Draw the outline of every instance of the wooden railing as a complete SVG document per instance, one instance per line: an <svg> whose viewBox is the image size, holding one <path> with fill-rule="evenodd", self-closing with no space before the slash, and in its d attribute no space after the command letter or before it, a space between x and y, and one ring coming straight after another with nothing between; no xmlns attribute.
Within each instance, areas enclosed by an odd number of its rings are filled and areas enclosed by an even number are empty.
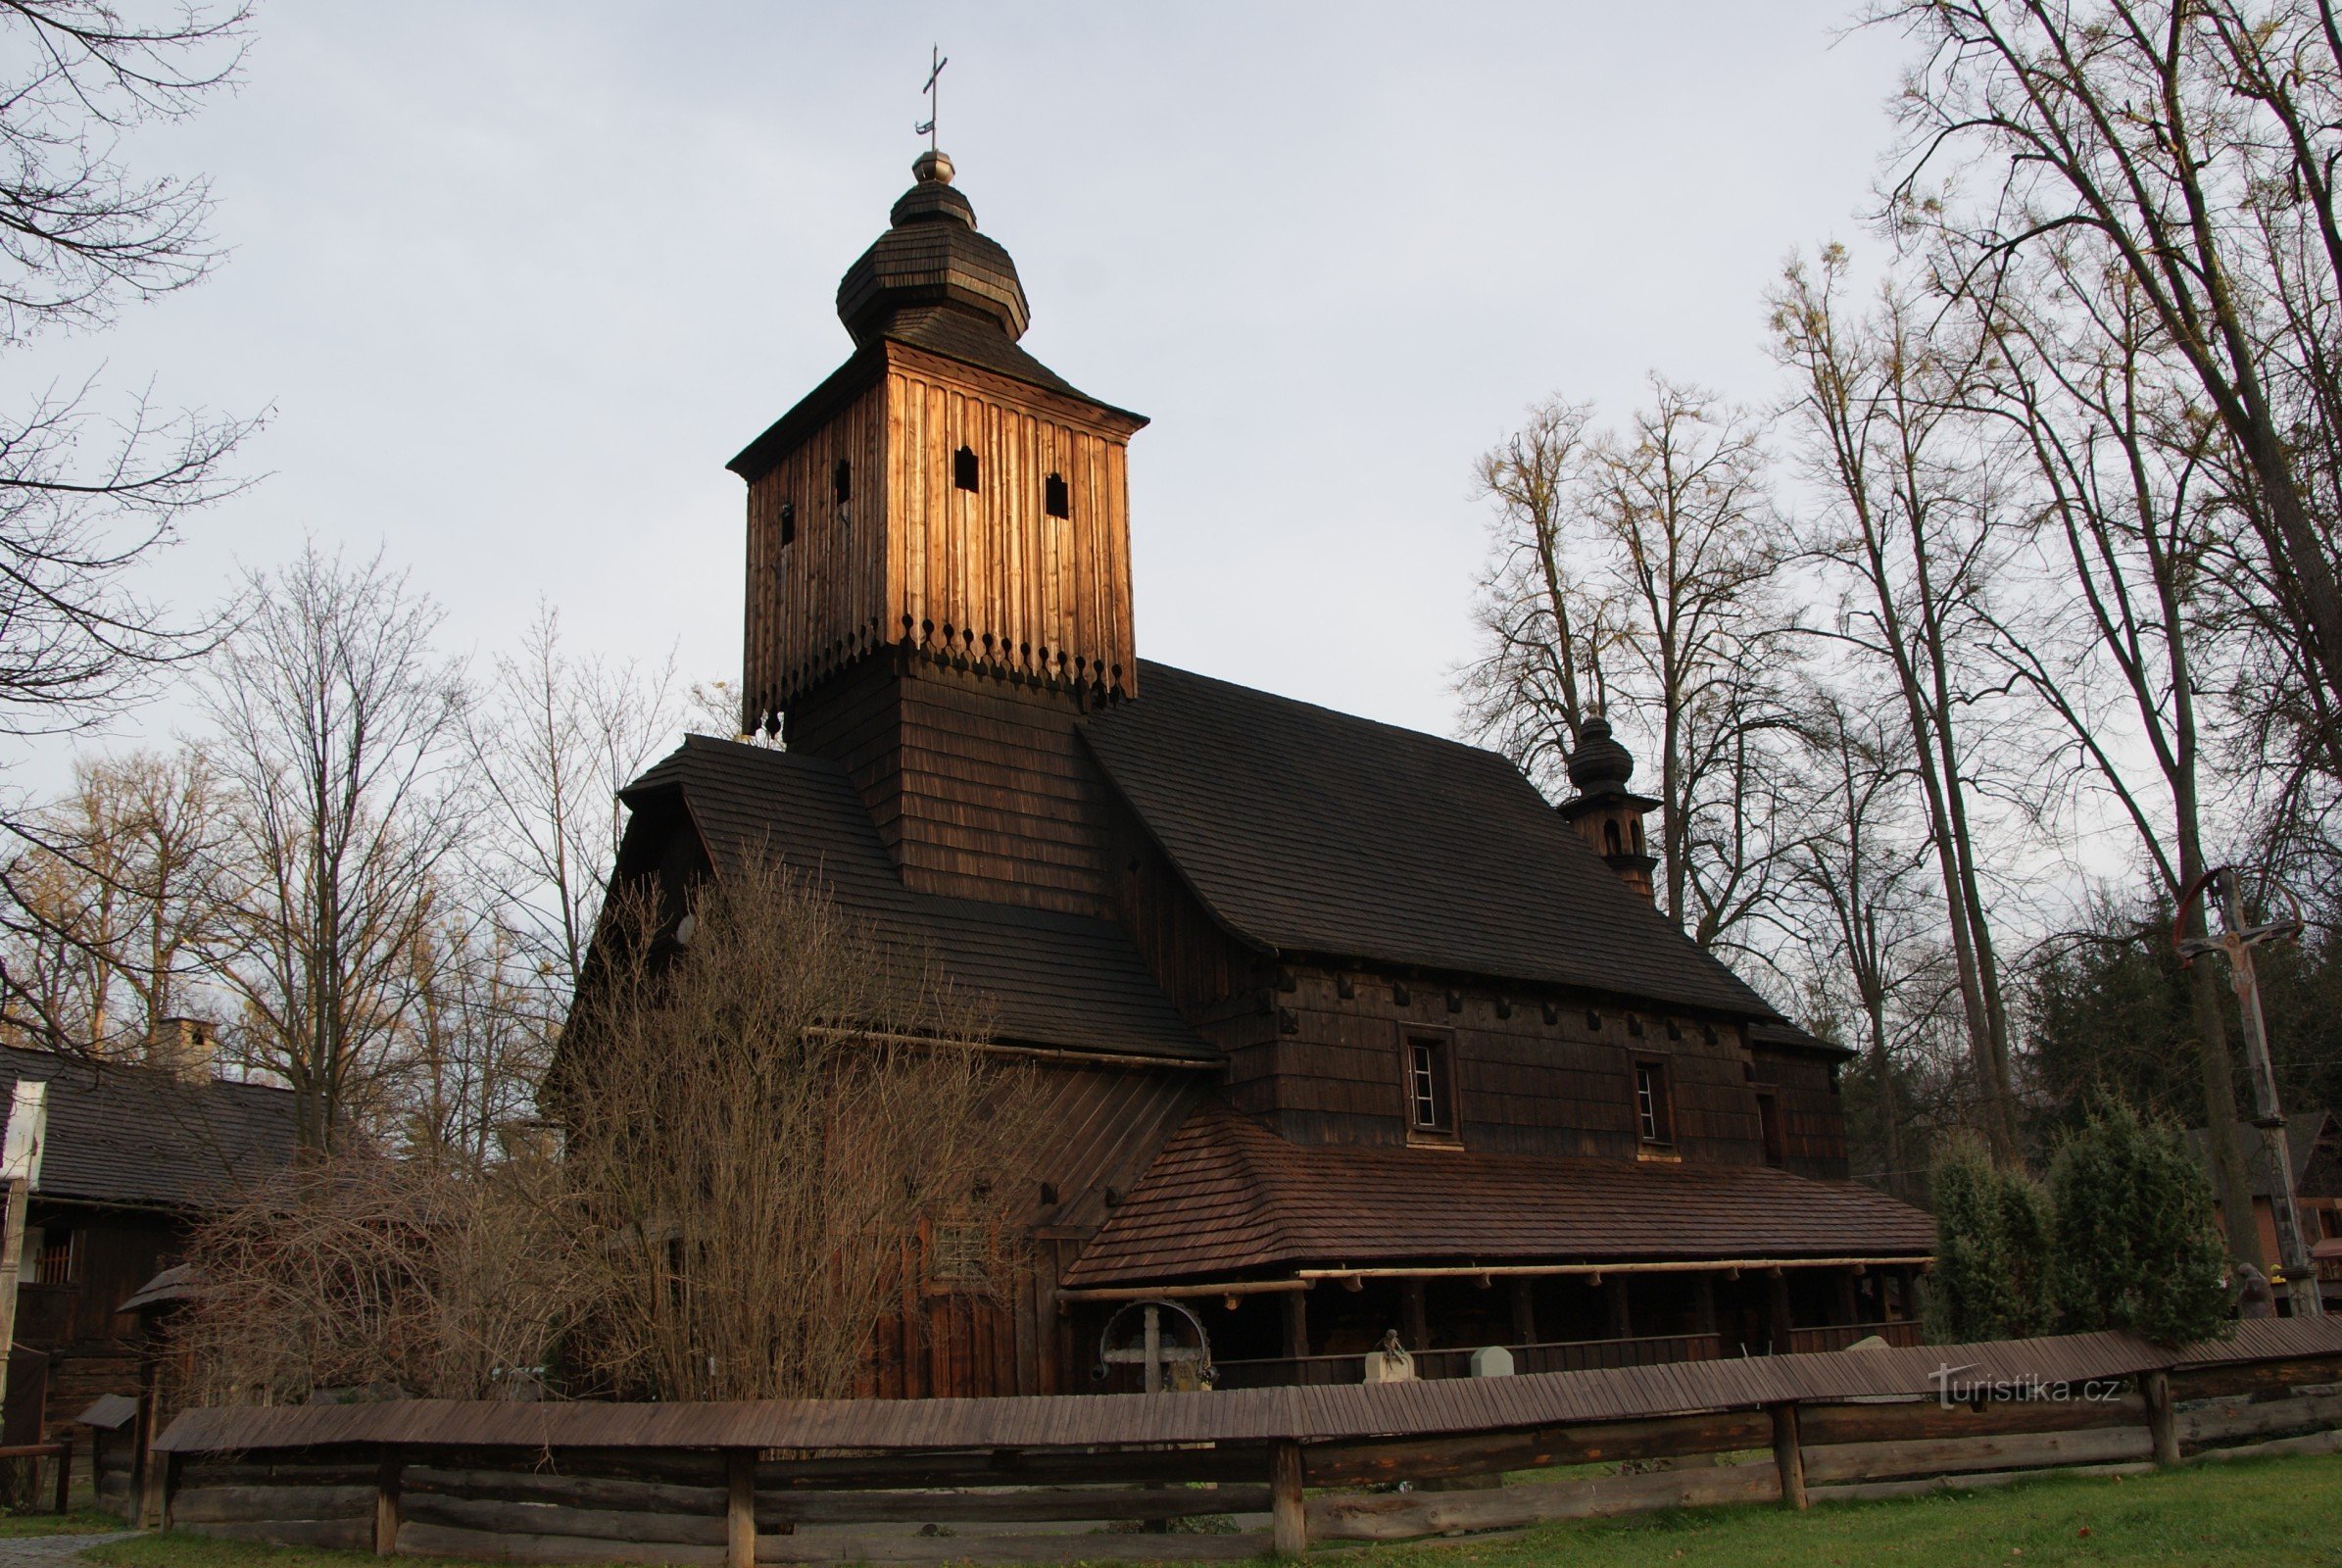
<svg viewBox="0 0 2342 1568"><path fill-rule="evenodd" d="M161 1440L164 1515L171 1526L231 1539L527 1562L622 1559L749 1568L760 1563L1225 1559L1301 1553L1314 1542L1398 1540L1677 1505L1807 1500L1988 1484L2017 1472L2062 1467L2117 1475L2216 1453L2342 1451L2342 1323L2296 1320L2240 1324L2230 1339L2174 1352L2121 1335L1718 1360L1661 1373L1642 1367L1397 1386L1095 1397L776 1402L733 1405L526 1405L450 1401L184 1411ZM1631 1472L1463 1491L1391 1486L1592 1463ZM1201 1515L1220 1529L1167 1536L1169 1521ZM1677 1470L1623 1462L1703 1457Z"/></svg>
<svg viewBox="0 0 2342 1568"><path fill-rule="evenodd" d="M1723 1355L1721 1335L1707 1334L1531 1344L1509 1347L1516 1374L1572 1371L1713 1360ZM1224 1390L1281 1387L1321 1387L1362 1383L1364 1376L1363 1354L1236 1360L1217 1363L1215 1386ZM1416 1376L1427 1380L1469 1377L1471 1348L1419 1350L1414 1355Z"/></svg>
<svg viewBox="0 0 2342 1568"><path fill-rule="evenodd" d="M1913 1321L1864 1323L1792 1329L1789 1348L1792 1353L1828 1351L1843 1349L1864 1340L1876 1337L1890 1346L1907 1347L1923 1343L1922 1325Z"/></svg>
<svg viewBox="0 0 2342 1568"><path fill-rule="evenodd" d="M54 1459L54 1511L60 1513L68 1512L71 1489L73 1445L69 1443L60 1443L9 1446L0 1446L0 1459Z"/></svg>

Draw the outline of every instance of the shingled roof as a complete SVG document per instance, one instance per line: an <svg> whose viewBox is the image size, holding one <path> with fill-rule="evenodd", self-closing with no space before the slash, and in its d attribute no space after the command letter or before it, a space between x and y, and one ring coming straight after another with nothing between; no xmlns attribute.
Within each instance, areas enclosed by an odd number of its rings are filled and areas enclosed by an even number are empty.
<svg viewBox="0 0 2342 1568"><path fill-rule="evenodd" d="M1864 1186L1799 1177L1772 1167L1485 1153L1445 1149L1339 1146L1301 1148L1217 1103L1198 1112L1183 1126L1066 1273L1069 1288L1235 1276L1305 1266L1500 1263L1507 1261L1797 1258L1863 1254L1926 1256L1933 1248L1933 1223L1926 1213Z"/></svg>
<svg viewBox="0 0 2342 1568"><path fill-rule="evenodd" d="M1232 931L1263 948L1577 988L1769 1020L1775 1009L1615 876L1510 761L1493 753L1147 662L1141 664L1141 699L1085 719L1081 728L1106 772L1197 896Z"/></svg>
<svg viewBox="0 0 2342 1568"><path fill-rule="evenodd" d="M98 1062L42 1051L0 1047L0 1099L12 1095L18 1080L48 1082L47 1138L38 1192L44 1197L128 1206L203 1209L231 1201L289 1163L296 1146L293 1096L288 1090L259 1084L188 1080L146 1066Z"/></svg>
<svg viewBox="0 0 2342 1568"><path fill-rule="evenodd" d="M761 852L822 880L841 906L870 920L882 943L931 958L953 980L990 1000L1000 1039L1039 1046L1208 1061L1220 1058L1182 1019L1154 981L1128 935L1110 922L1060 912L913 893L901 882L845 768L832 760L694 735L623 792L627 803L641 812L670 792L680 799L718 874Z"/></svg>

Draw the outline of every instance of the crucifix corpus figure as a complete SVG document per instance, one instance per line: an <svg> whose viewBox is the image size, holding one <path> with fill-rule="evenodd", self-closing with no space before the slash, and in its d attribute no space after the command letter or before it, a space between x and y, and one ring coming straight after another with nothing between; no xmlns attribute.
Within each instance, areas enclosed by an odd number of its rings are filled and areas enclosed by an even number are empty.
<svg viewBox="0 0 2342 1568"><path fill-rule="evenodd" d="M2280 1111L2251 950L2266 943L2297 938L2305 924L2298 915L2258 925L2246 924L2238 875L2231 865L2208 868L2181 893L2174 929L2174 947L2185 966L2199 956L2216 952L2225 955L2239 1004L2255 1105L2255 1125L2262 1131L2271 1189L2269 1195L2293 1315L2322 1316L2320 1287L2302 1225L2285 1123ZM2220 936L2189 937L2182 934L2195 900L2208 897L2219 907L2222 929Z"/></svg>
<svg viewBox="0 0 2342 1568"><path fill-rule="evenodd" d="M928 118L915 126L915 133L929 135L931 153L937 149L937 125L940 97L939 84L940 73L949 63L949 58L940 56L940 46L931 46L931 72L921 91L930 98Z"/></svg>

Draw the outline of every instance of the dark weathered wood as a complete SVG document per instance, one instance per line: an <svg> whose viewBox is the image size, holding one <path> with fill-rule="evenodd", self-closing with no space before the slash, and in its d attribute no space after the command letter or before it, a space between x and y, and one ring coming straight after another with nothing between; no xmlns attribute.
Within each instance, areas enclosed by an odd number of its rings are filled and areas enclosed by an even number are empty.
<svg viewBox="0 0 2342 1568"><path fill-rule="evenodd" d="M1802 1447L1804 1480L1813 1483L1836 1483L1912 1478L1935 1474L2050 1468L2074 1465L2131 1461L2149 1457L2153 1447L2148 1432L2139 1426L2092 1430L1973 1437L1944 1440L1883 1442Z"/></svg>
<svg viewBox="0 0 2342 1568"><path fill-rule="evenodd" d="M376 1490L370 1485L319 1487L182 1487L173 1501L173 1520L179 1523L243 1521L277 1518L290 1519L355 1518L371 1515Z"/></svg>
<svg viewBox="0 0 2342 1568"><path fill-rule="evenodd" d="M723 1565L726 1555L724 1546L673 1543L596 1540L572 1536L509 1533L409 1519L402 1527L398 1549L404 1554L552 1564L609 1561L664 1564ZM321 1542L317 1544L347 1544Z"/></svg>
<svg viewBox="0 0 2342 1568"><path fill-rule="evenodd" d="M2175 1444L2188 1448L2210 1444L2342 1425L2342 1393L2269 1400L2236 1400L2186 1412L2173 1420Z"/></svg>
<svg viewBox="0 0 2342 1568"><path fill-rule="evenodd" d="M815 1525L883 1523L992 1524L1072 1521L1125 1522L1270 1511L1270 1488L1263 1484L1195 1488L1158 1483L1153 1487L1045 1488L1014 1490L951 1491L858 1490L764 1492L756 1494L756 1517L767 1524Z"/></svg>
<svg viewBox="0 0 2342 1568"><path fill-rule="evenodd" d="M404 1515L407 1521L497 1533L642 1543L675 1543L722 1547L727 1544L727 1518L722 1515L689 1515L648 1510L605 1510L454 1497L445 1494L415 1493L405 1499Z"/></svg>
<svg viewBox="0 0 2342 1568"><path fill-rule="evenodd" d="M373 1549L377 1556L389 1556L395 1554L401 1508L402 1455L395 1446L385 1446L381 1455L374 1503Z"/></svg>
<svg viewBox="0 0 2342 1568"><path fill-rule="evenodd" d="M725 1505L726 1488L598 1476L586 1476L519 1470L473 1469L452 1470L410 1466L402 1482L408 1493L429 1493L476 1499L547 1503L590 1508L661 1509L687 1513L712 1514Z"/></svg>
<svg viewBox="0 0 2342 1568"><path fill-rule="evenodd" d="M758 1466L758 1490L882 1486L903 1488L966 1486L1134 1484L1156 1481L1257 1482L1268 1465L1266 1445L1223 1444L1208 1449L1052 1452L1018 1450L990 1453L878 1454L797 1460L766 1460Z"/></svg>
<svg viewBox="0 0 2342 1568"><path fill-rule="evenodd" d="M1771 1464L1699 1466L1557 1484L1511 1486L1484 1491L1327 1495L1310 1498L1306 1506L1310 1538L1317 1541L1391 1541L1485 1530L1509 1529L1558 1519L1595 1517L1672 1507L1765 1501L1779 1496L1778 1476Z"/></svg>
<svg viewBox="0 0 2342 1568"><path fill-rule="evenodd" d="M1770 1424L1761 1412L1738 1411L1453 1438L1376 1441L1372 1443L1309 1446L1307 1463L1313 1486L1337 1486L1433 1480L1496 1471L1709 1453L1763 1447L1769 1441Z"/></svg>
<svg viewBox="0 0 2342 1568"><path fill-rule="evenodd" d="M1094 1562L1240 1561L1261 1557L1271 1550L1271 1538L1261 1534L1092 1535L1076 1534L941 1537L843 1534L758 1538L757 1558L764 1563L812 1562L995 1563Z"/></svg>
<svg viewBox="0 0 2342 1568"><path fill-rule="evenodd" d="M2077 1430L2143 1425L2147 1407L2139 1396L2126 1395L2113 1399L1987 1401L1980 1411L1963 1403L1946 1406L1930 1398L1873 1404L1800 1404L1799 1415L1801 1439L1808 1447L1863 1442L1942 1440L1986 1435Z"/></svg>
<svg viewBox="0 0 2342 1568"><path fill-rule="evenodd" d="M226 1521L219 1522L189 1522L183 1527L191 1533L221 1539L259 1542L287 1546L312 1546L360 1551L368 1550L371 1538L371 1518L361 1516L342 1519L299 1519L259 1522Z"/></svg>
<svg viewBox="0 0 2342 1568"><path fill-rule="evenodd" d="M54 1511L62 1514L69 1511L72 1487L73 1455L73 1446L70 1442L58 1446L54 1502Z"/></svg>
<svg viewBox="0 0 2342 1568"><path fill-rule="evenodd" d="M1788 1507L1801 1510L1807 1507L1804 1459L1799 1431L1797 1406L1793 1403L1781 1403L1769 1407L1772 1429L1772 1443L1781 1500Z"/></svg>
<svg viewBox="0 0 2342 1568"><path fill-rule="evenodd" d="M1305 1555L1308 1543L1308 1528L1303 1506L1304 1460L1299 1444L1282 1442L1274 1446L1271 1482L1272 1543L1274 1553L1281 1558L1297 1559Z"/></svg>
<svg viewBox="0 0 2342 1568"><path fill-rule="evenodd" d="M2171 1374L2174 1399L2183 1402L2200 1398L2283 1391L2297 1387L2332 1384L2342 1380L2342 1358L2325 1357L2311 1359L2248 1362L2177 1370Z"/></svg>
<svg viewBox="0 0 2342 1568"><path fill-rule="evenodd" d="M2168 1373L2158 1370L2143 1375L2140 1384L2152 1439L2154 1459L2159 1466L2170 1467L2179 1463L2180 1449L2174 1416L2175 1408Z"/></svg>

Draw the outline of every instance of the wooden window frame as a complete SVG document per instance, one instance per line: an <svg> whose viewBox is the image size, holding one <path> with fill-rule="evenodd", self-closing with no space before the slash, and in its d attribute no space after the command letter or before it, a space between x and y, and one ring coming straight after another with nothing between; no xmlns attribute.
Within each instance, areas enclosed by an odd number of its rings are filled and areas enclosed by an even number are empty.
<svg viewBox="0 0 2342 1568"><path fill-rule="evenodd" d="M1410 1025L1400 1031L1399 1064L1403 1113L1409 1142L1451 1146L1460 1142L1461 1128L1453 1030ZM1429 1097L1435 1113L1442 1111L1444 1116L1427 1120L1419 1111L1426 1097L1417 1055L1420 1049L1429 1051Z"/></svg>
<svg viewBox="0 0 2342 1568"><path fill-rule="evenodd" d="M1771 1086L1761 1086L1755 1091L1760 1126L1760 1140L1764 1161L1768 1166L1781 1167L1786 1164L1785 1132L1781 1119L1780 1095Z"/></svg>
<svg viewBox="0 0 2342 1568"><path fill-rule="evenodd" d="M1069 520L1071 508L1069 483L1060 472L1049 472L1044 479L1044 514L1050 517Z"/></svg>
<svg viewBox="0 0 2342 1568"><path fill-rule="evenodd" d="M1662 1058L1637 1056L1632 1061L1631 1086L1638 1145L1642 1148L1665 1151L1676 1148L1675 1112L1672 1102L1672 1085L1667 1063Z"/></svg>
<svg viewBox="0 0 2342 1568"><path fill-rule="evenodd" d="M57 1244L61 1234L59 1227L42 1226L39 1237L39 1248L26 1274L32 1284L54 1287L72 1286L80 1283L82 1258L81 1226L62 1227L62 1249ZM51 1260L61 1254L63 1262L52 1274Z"/></svg>
<svg viewBox="0 0 2342 1568"><path fill-rule="evenodd" d="M952 485L955 490L972 494L980 492L981 476L981 460L970 445L963 443L955 449L952 455Z"/></svg>

